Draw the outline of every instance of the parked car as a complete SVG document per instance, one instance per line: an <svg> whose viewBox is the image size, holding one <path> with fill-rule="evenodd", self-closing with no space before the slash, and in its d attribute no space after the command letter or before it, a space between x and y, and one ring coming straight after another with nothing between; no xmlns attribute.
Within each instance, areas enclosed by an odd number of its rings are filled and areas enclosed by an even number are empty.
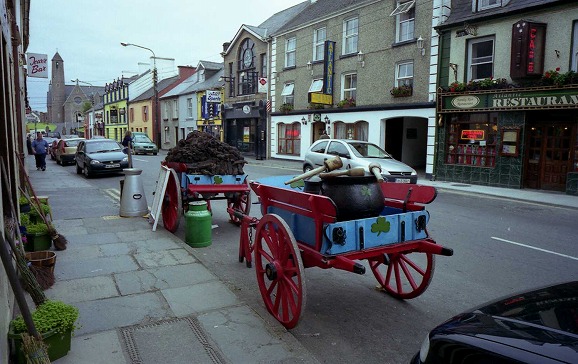
<svg viewBox="0 0 578 364"><path fill-rule="evenodd" d="M64 138L59 140L54 153L56 162L63 166L67 164L74 164L75 160L75 156L78 143L85 139L83 138L73 137L75 138Z"/></svg>
<svg viewBox="0 0 578 364"><path fill-rule="evenodd" d="M320 139L311 145L304 157L303 170L305 172L324 165L324 161L335 156L339 156L343 162L342 170L362 167L366 170L366 174L370 174L368 167L370 163L378 163L381 167L381 173L385 180L391 182L416 184L418 177L417 172L411 167L395 159L383 149L372 143L364 141L344 139Z"/></svg>
<svg viewBox="0 0 578 364"><path fill-rule="evenodd" d="M77 174L83 173L87 179L96 174L107 174L120 172L125 168L129 168L128 156L122 152L122 147L118 142L111 139L105 139L99 138L97 139L83 140L79 142L76 153L76 168Z"/></svg>
<svg viewBox="0 0 578 364"><path fill-rule="evenodd" d="M468 311L454 317L433 329L427 336L418 352L412 360L412 364L463 363L578 363L578 280L524 292L499 299Z"/></svg>
<svg viewBox="0 0 578 364"><path fill-rule="evenodd" d="M158 155L158 149L157 145L153 143L146 133L142 132L133 132L133 152L136 156L136 154L146 154L151 153L154 155Z"/></svg>
<svg viewBox="0 0 578 364"><path fill-rule="evenodd" d="M45 137L49 137L57 139L60 139L61 137L61 136L60 132L56 132L56 131L54 132L47 132L45 135Z"/></svg>

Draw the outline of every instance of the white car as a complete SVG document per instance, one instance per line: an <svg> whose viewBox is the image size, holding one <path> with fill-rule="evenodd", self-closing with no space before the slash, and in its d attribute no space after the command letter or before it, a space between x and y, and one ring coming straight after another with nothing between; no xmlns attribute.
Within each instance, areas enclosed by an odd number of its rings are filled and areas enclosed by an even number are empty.
<svg viewBox="0 0 578 364"><path fill-rule="evenodd" d="M358 167L363 167L368 175L370 174L368 167L370 163L378 163L381 167L381 173L385 181L401 183L417 183L418 176L416 171L411 167L395 159L384 150L375 144L364 141L344 139L320 139L311 145L305 156L303 167L303 171L305 172L324 165L324 161L334 156L339 156L343 163L342 169L350 169Z"/></svg>

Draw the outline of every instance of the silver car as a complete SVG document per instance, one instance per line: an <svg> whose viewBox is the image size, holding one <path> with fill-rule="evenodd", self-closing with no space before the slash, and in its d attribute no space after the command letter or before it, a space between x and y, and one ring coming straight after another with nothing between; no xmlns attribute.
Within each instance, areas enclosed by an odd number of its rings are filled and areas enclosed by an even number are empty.
<svg viewBox="0 0 578 364"><path fill-rule="evenodd" d="M375 144L364 141L354 140L332 139L322 139L313 143L305 155L303 170L305 172L323 165L325 160L334 156L339 156L343 162L343 167L340 169L350 169L358 167L363 167L369 176L368 166L371 162L378 163L381 167L381 172L385 180L389 182L406 183L416 183L418 178L417 173L413 168L395 159L385 151Z"/></svg>

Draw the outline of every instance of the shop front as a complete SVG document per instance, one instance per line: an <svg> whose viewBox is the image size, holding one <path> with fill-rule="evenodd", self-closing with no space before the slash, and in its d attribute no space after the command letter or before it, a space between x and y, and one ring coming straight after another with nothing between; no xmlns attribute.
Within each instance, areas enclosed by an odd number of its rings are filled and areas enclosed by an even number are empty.
<svg viewBox="0 0 578 364"><path fill-rule="evenodd" d="M578 196L578 87L507 89L462 93L451 92L438 94L438 125L436 159L434 174L436 179L457 182L519 189L524 188L566 192Z"/></svg>
<svg viewBox="0 0 578 364"><path fill-rule="evenodd" d="M235 147L242 153L246 155L253 155L258 159L262 159L266 158L266 142L267 138L266 133L266 114L264 106L260 101L258 106L252 103L243 103L235 104L231 107L224 107L222 112L225 131L225 142Z"/></svg>

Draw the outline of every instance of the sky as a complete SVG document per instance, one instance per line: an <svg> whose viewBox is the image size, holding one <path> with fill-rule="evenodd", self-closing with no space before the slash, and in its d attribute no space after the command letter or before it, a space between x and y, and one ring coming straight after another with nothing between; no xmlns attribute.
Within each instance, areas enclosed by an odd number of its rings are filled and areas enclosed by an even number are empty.
<svg viewBox="0 0 578 364"><path fill-rule="evenodd" d="M98 2L83 0L76 1L64 0L31 0L30 19L30 40L27 53L47 54L49 66L56 51L63 58L66 84L74 84L76 79L99 87L122 76L131 76L140 70L139 63L150 62L151 52L141 48L120 46L121 42L137 44L151 49L158 58L175 58L175 67L185 65L196 66L200 60L222 62L222 44L231 40L243 24L257 26L274 14L299 3L304 0L211 0L207 1L189 0L102 0ZM29 100L32 110L46 112L46 97L51 74L50 65L48 78L28 78L27 84Z"/></svg>

